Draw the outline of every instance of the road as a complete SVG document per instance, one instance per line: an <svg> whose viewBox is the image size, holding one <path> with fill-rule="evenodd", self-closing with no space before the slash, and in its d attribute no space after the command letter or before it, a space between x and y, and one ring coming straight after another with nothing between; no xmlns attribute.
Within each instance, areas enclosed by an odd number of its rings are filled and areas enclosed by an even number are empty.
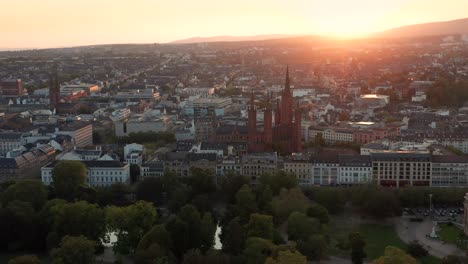
<svg viewBox="0 0 468 264"><path fill-rule="evenodd" d="M409 243L416 240L428 251L430 255L440 258L443 258L448 255L458 255L463 256L466 254L454 245L450 244L445 244L440 241L427 238L426 235L429 235L431 233L433 226L433 222L427 219L422 222L411 222L408 218L402 217L396 220L396 229L399 236L405 243Z"/></svg>

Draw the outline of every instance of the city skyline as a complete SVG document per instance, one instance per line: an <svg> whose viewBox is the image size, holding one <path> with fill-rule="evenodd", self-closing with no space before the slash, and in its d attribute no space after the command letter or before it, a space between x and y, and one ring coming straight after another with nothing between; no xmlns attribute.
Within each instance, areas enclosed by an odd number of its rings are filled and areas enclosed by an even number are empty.
<svg viewBox="0 0 468 264"><path fill-rule="evenodd" d="M368 0L348 1L335 0L326 2L298 0L284 1L268 1L264 0L252 2L244 0L232 2L207 0L197 1L185 1L181 0L168 2L141 0L129 3L125 2L99 1L84 0L79 2L48 0L39 2L26 0L18 2L7 2L0 4L1 10L15 10L0 16L0 32L3 36L0 49L46 48L101 44L136 43L161 43L198 36L204 37L225 35L240 36L271 34L310 34L346 38L365 37L372 33L406 25L449 20L467 17L468 2L460 0L433 1L429 4L422 0L372 1Z"/></svg>

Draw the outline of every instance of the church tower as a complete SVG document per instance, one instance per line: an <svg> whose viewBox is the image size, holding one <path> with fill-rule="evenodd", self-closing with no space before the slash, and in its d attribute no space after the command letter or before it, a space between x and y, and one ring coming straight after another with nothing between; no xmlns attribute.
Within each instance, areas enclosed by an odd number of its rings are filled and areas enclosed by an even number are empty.
<svg viewBox="0 0 468 264"><path fill-rule="evenodd" d="M272 111L270 103L270 95L268 91L266 99L267 101L266 107L264 111L264 138L265 142L267 145L267 147L271 145L272 143L273 138L273 134L272 129L273 129L272 122Z"/></svg>
<svg viewBox="0 0 468 264"><path fill-rule="evenodd" d="M254 151L255 149L257 133L256 120L256 114L257 114L254 101L254 95L252 91L251 95L250 104L248 107L248 147L249 151Z"/></svg>
<svg viewBox="0 0 468 264"><path fill-rule="evenodd" d="M286 73L285 87L284 89L281 96L281 109L277 109L280 111L281 120L281 124L285 124L288 125L292 124L293 113L292 110L292 96L290 88L289 69L287 66Z"/></svg>

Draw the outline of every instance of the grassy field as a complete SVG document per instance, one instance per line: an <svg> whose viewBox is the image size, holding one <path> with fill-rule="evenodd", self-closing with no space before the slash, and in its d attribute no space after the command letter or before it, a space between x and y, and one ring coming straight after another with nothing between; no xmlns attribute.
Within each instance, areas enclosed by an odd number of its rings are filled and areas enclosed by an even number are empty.
<svg viewBox="0 0 468 264"><path fill-rule="evenodd" d="M441 240L447 242L447 243L456 244L460 237L461 236L463 236L463 231L456 227L452 225L444 224L439 224L440 230L438 233L438 234Z"/></svg>
<svg viewBox="0 0 468 264"><path fill-rule="evenodd" d="M366 238L366 247L365 249L368 256L368 260L373 260L383 255L386 246L394 246L406 250L407 245L401 240L392 225L370 224L363 224L349 217L332 218L330 225L330 235L331 245L329 251L329 255L337 256L347 258L351 255L348 250L343 250L336 248L336 244L341 240L346 239L349 233L358 231ZM431 256L427 256L419 259L420 263L425 264L437 264L441 263L441 260Z"/></svg>
<svg viewBox="0 0 468 264"><path fill-rule="evenodd" d="M393 226L380 225L370 224L366 224L359 227L359 232L365 237L366 241L366 247L365 249L369 259L376 259L384 254L385 247L391 245L402 249L406 249L406 244L402 241L400 239L395 231Z"/></svg>

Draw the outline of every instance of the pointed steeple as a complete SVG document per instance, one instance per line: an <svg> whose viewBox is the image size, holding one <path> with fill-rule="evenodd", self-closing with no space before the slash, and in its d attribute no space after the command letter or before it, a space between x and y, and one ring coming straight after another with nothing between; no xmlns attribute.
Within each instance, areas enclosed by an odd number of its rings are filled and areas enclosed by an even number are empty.
<svg viewBox="0 0 468 264"><path fill-rule="evenodd" d="M285 90L289 90L290 89L290 85L289 72L289 66L287 66L286 73L285 88Z"/></svg>
<svg viewBox="0 0 468 264"><path fill-rule="evenodd" d="M250 102L248 108L250 110L254 110L255 108L255 104L254 97L255 99L254 94L252 90L250 93Z"/></svg>
<svg viewBox="0 0 468 264"><path fill-rule="evenodd" d="M271 109L271 96L269 91L267 91L266 98L266 107L267 109Z"/></svg>

